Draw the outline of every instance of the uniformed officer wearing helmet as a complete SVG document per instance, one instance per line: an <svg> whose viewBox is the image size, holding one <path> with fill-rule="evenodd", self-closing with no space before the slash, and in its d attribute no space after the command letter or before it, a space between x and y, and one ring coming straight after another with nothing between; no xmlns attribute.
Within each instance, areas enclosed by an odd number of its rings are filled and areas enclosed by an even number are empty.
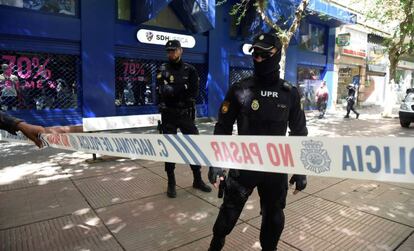
<svg viewBox="0 0 414 251"><path fill-rule="evenodd" d="M198 130L194 123L195 115L195 99L198 95L199 85L199 77L197 71L192 65L183 62L181 57L183 52L180 42L177 40L171 40L166 43L166 48L168 59L168 63L162 64L157 74L157 90L158 100L162 121L162 133L167 134L176 134L178 128L184 134L199 134ZM176 184L174 171L175 167L175 163L167 163L165 165L165 171L167 172L168 180L167 196L172 198L176 197ZM198 165L190 165L194 176L193 187L205 192L210 192L211 188L202 181L200 169L202 167Z"/></svg>
<svg viewBox="0 0 414 251"><path fill-rule="evenodd" d="M253 51L254 75L231 86L227 93L219 111L218 120L215 126L214 134L223 135L231 135L235 121L237 121L238 135L286 135L288 126L290 130L289 135L306 136L308 132L304 112L301 107L298 90L287 82L279 77L279 65L282 45L278 37L270 33L262 33L254 38L252 49ZM285 218L283 211L285 206L288 187L288 175L286 174L230 169L228 177L225 181L224 198L220 211L213 228L213 236L209 250L221 250L224 245L225 237L231 232L237 221L248 198L257 186L260 199L262 222L260 236L261 250L276 250L279 239L284 227ZM216 188L219 182L224 180L225 174L221 168L209 167L209 180ZM293 175L289 182L292 185L296 183L295 194L306 187L306 175Z"/></svg>

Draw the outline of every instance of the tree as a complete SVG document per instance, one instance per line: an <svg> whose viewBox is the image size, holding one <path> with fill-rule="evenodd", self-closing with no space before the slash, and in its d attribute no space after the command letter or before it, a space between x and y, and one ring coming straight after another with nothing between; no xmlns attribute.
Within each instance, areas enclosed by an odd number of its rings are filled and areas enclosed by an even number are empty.
<svg viewBox="0 0 414 251"><path fill-rule="evenodd" d="M395 83L397 65L402 56L414 54L414 0L364 0L364 6L361 10L367 20L376 21L378 22L390 32L391 37L385 39L384 44L388 51L388 56L390 64L390 83Z"/></svg>
<svg viewBox="0 0 414 251"><path fill-rule="evenodd" d="M353 0L353 7L362 13L365 23L372 27L376 27L390 34L390 37L385 37L383 44L385 46L388 53L389 65L389 83L386 87L385 98L383 105L384 109L382 113L383 118L393 116L393 111L397 110L399 100L398 93L393 91L393 86L396 82L397 64L403 56L414 56L414 0L367 0L359 1Z"/></svg>
<svg viewBox="0 0 414 251"><path fill-rule="evenodd" d="M292 37L298 28L306 9L309 4L309 0L300 0L300 4L298 0L291 0L292 7L296 7L294 13L290 17L284 18L283 22L279 22L282 20L282 13L275 13L276 11L270 7L277 4L277 1L259 0L240 0L234 3L230 12L230 15L235 16L237 21L237 25L239 25L241 21L246 15L250 8L255 8L256 13L263 23L275 31L276 35L281 39L282 45L282 56L280 64L280 76L284 78L286 55L286 50ZM228 0L218 1L218 5L225 3ZM285 25L290 23L290 26Z"/></svg>

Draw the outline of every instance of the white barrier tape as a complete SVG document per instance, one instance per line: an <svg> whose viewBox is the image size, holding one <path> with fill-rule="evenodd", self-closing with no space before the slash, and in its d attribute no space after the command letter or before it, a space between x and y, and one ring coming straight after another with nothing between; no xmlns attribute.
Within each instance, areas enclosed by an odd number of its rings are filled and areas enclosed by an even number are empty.
<svg viewBox="0 0 414 251"><path fill-rule="evenodd" d="M189 135L131 134L83 133L71 133L69 134L45 134L41 136L46 145L55 148L92 153L165 162L170 162L208 166L216 166L239 169L271 172L290 173L342 178L363 179L384 181L414 183L414 140L410 138L392 138L388 137L378 138L342 137L338 138L312 137L256 136ZM20 142L24 141L21 136L17 137L2 131L1 135L3 140Z"/></svg>

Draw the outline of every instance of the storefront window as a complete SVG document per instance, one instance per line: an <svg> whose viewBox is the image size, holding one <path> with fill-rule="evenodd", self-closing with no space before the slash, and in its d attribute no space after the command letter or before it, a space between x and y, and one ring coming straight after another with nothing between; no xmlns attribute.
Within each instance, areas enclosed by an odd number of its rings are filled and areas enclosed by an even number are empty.
<svg viewBox="0 0 414 251"><path fill-rule="evenodd" d="M300 27L300 42L299 46L300 48L314 52L321 53L325 53L325 38L326 28L322 26L309 23L303 21Z"/></svg>
<svg viewBox="0 0 414 251"><path fill-rule="evenodd" d="M360 82L360 67L358 66L340 66L339 69L337 96L337 104L341 104L346 102L346 98L348 94L348 90L347 87L349 84L353 84L359 88Z"/></svg>
<svg viewBox="0 0 414 251"><path fill-rule="evenodd" d="M115 105L119 107L122 106L137 106L154 105L156 101L155 87L156 83L156 73L160 66L163 62L154 60L134 59L118 57L116 59L116 94ZM206 64L195 64L191 63L196 69L200 79L199 94L196 100L196 104L206 104L208 99L207 94L207 87L206 87L208 72L208 68Z"/></svg>
<svg viewBox="0 0 414 251"><path fill-rule="evenodd" d="M131 0L117 0L118 6L117 5L118 11L118 19L123 20L130 21L131 19Z"/></svg>
<svg viewBox="0 0 414 251"><path fill-rule="evenodd" d="M231 67L230 70L230 85L234 84L234 83L238 82L243 79L247 78L253 75L253 69L249 68L233 67Z"/></svg>
<svg viewBox="0 0 414 251"><path fill-rule="evenodd" d="M72 15L72 16L77 14L76 8L78 0L9 0L7 1L0 1L0 5L4 5L35 10L41 11L43 12L63 14L68 15Z"/></svg>
<svg viewBox="0 0 414 251"><path fill-rule="evenodd" d="M118 106L136 106L153 104L154 99L153 94L154 90L153 77L153 73L157 70L157 65L152 62L148 62L136 59L116 58L116 97L115 104Z"/></svg>
<svg viewBox="0 0 414 251"><path fill-rule="evenodd" d="M297 79L298 79L297 85L303 103L306 110L315 109L316 105L315 100L315 95L316 89L320 86L321 82L321 74L322 70L321 68L307 67L298 67Z"/></svg>
<svg viewBox="0 0 414 251"><path fill-rule="evenodd" d="M1 109L6 110L31 109L43 110L46 109L64 109L77 108L78 93L79 87L78 81L79 77L79 69L80 61L79 56L41 53L30 53L18 52L0 51L1 74L0 75L0 93Z"/></svg>

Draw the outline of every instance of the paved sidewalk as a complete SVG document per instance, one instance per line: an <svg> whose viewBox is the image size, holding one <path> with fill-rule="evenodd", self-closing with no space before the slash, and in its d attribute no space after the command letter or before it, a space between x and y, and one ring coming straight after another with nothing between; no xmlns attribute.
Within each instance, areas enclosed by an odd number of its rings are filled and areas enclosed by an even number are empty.
<svg viewBox="0 0 414 251"><path fill-rule="evenodd" d="M0 250L206 250L211 239L212 229L221 202L215 193L203 193L192 188L192 174L189 166L177 165L176 171L178 188L178 198L170 199L165 194L167 182L163 163L156 162L105 157L96 162L90 162L91 154L76 153L53 149L38 150L33 146L1 142L0 150ZM290 190L286 211L286 226L277 249L285 250L414 250L414 184L388 183L346 179L309 177L309 185L305 191L293 196ZM308 121L310 136L330 136L347 135L413 137L413 128L402 130L395 119L382 119L374 114L362 113L360 119L343 120L341 113L328 113L326 119L319 120L308 112ZM235 229L227 239L225 250L260 250L259 231L261 222L259 198L256 191L250 198ZM210 134L214 123L205 120L199 126L201 133ZM156 128L145 128L131 131L153 133ZM204 178L207 168L202 168Z"/></svg>

